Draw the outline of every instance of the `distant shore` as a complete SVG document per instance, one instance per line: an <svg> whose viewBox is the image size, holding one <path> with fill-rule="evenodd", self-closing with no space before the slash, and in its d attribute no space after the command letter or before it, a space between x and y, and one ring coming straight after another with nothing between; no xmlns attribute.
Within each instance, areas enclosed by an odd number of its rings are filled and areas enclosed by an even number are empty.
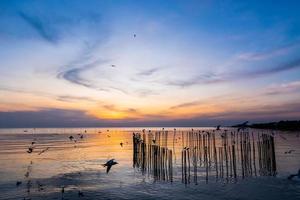
<svg viewBox="0 0 300 200"><path fill-rule="evenodd" d="M259 129L270 129L286 131L300 131L300 121L295 120L293 121L281 121L277 122L261 123L257 123L249 125L247 125L247 127ZM231 127L238 127L238 125L235 125Z"/></svg>

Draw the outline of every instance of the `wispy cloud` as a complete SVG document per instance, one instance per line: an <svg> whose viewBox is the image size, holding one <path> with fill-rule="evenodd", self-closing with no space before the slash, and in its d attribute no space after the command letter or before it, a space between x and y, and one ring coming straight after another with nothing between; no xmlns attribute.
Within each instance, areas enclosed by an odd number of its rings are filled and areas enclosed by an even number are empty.
<svg viewBox="0 0 300 200"><path fill-rule="evenodd" d="M263 69L254 71L250 71L245 73L240 73L241 76L245 78L250 78L253 76L259 77L262 76L274 74L281 72L282 72L294 69L300 68L300 58L297 58L293 60L282 64L276 65L278 66Z"/></svg>
<svg viewBox="0 0 300 200"><path fill-rule="evenodd" d="M176 109L190 107L199 105L201 102L202 101L191 101L193 102L188 102L180 104L170 107L170 109Z"/></svg>
<svg viewBox="0 0 300 200"><path fill-rule="evenodd" d="M282 64L280 64L274 67L261 67L261 69L255 70L247 70L243 69L243 71L236 71L217 74L213 72L206 74L200 74L185 80L174 80L164 81L164 84L174 86L185 87L202 84L216 84L228 82L238 81L240 80L251 79L268 76L269 75L276 74L282 72L300 68L300 59L298 58L297 58L293 60Z"/></svg>
<svg viewBox="0 0 300 200"><path fill-rule="evenodd" d="M86 88L95 89L101 91L109 91L108 89L102 88L95 85L90 81L82 77L82 73L86 71L96 67L106 62L107 61L100 60L96 60L96 61L88 63L89 64L76 64L80 66L79 67L75 67L61 72L57 74L57 78L66 80L67 81L74 84L86 87Z"/></svg>
<svg viewBox="0 0 300 200"><path fill-rule="evenodd" d="M20 11L19 14L20 17L30 26L44 39L49 42L54 43L58 40L59 36L58 38L57 32L53 29L55 28L52 27L40 18L28 15L23 12Z"/></svg>
<svg viewBox="0 0 300 200"><path fill-rule="evenodd" d="M0 127L64 127L69 126L73 127L85 125L91 126L96 125L101 125L101 123L98 119L91 116L86 115L83 111L76 110L56 109L43 109L38 111L27 111L5 112L0 112Z"/></svg>
<svg viewBox="0 0 300 200"><path fill-rule="evenodd" d="M56 98L59 101L67 102L82 101L97 102L98 102L97 100L89 97L79 96L63 95L61 95Z"/></svg>
<svg viewBox="0 0 300 200"><path fill-rule="evenodd" d="M276 56L284 55L288 53L296 48L300 45L299 41L297 42L290 43L276 48L271 49L267 51L257 52L248 52L239 54L236 59L239 61L258 61L267 59L272 58Z"/></svg>
<svg viewBox="0 0 300 200"><path fill-rule="evenodd" d="M165 84L173 86L183 87L187 87L200 84L215 84L224 82L228 81L225 76L214 74L216 73L211 72L211 73L200 74L193 77L189 79L183 80L170 80L166 82L165 83Z"/></svg>
<svg viewBox="0 0 300 200"><path fill-rule="evenodd" d="M153 68L141 71L138 73L136 74L139 76L150 76L159 71L161 69L157 67L155 68Z"/></svg>
<svg viewBox="0 0 300 200"><path fill-rule="evenodd" d="M268 95L275 95L288 94L298 92L300 92L300 81L293 81L295 82L291 82L282 84L276 84L266 88L264 93Z"/></svg>

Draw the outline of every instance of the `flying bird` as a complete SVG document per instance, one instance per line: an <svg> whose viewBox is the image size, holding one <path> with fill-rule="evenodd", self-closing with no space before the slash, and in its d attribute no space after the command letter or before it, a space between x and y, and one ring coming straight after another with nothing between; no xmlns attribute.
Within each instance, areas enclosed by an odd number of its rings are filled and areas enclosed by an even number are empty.
<svg viewBox="0 0 300 200"><path fill-rule="evenodd" d="M133 35L135 39L136 35L136 34Z"/></svg>
<svg viewBox="0 0 300 200"><path fill-rule="evenodd" d="M33 151L33 147L29 147L27 151L27 153L32 153Z"/></svg>
<svg viewBox="0 0 300 200"><path fill-rule="evenodd" d="M107 167L106 172L107 174L109 172L112 166L117 164L119 163L115 162L115 159L112 159L108 161L104 164L102 164L103 167Z"/></svg>
<svg viewBox="0 0 300 200"><path fill-rule="evenodd" d="M20 186L22 183L22 181L17 181L16 184L16 186Z"/></svg>
<svg viewBox="0 0 300 200"><path fill-rule="evenodd" d="M73 140L74 137L72 135L68 137L70 138L68 139Z"/></svg>
<svg viewBox="0 0 300 200"><path fill-rule="evenodd" d="M279 135L282 139L287 140L287 138L283 136L281 134Z"/></svg>
<svg viewBox="0 0 300 200"><path fill-rule="evenodd" d="M237 125L238 129L238 133L240 130L243 130L247 127L248 121L245 122L241 124Z"/></svg>
<svg viewBox="0 0 300 200"><path fill-rule="evenodd" d="M296 150L288 150L290 151L286 151L285 154L290 154Z"/></svg>
<svg viewBox="0 0 300 200"><path fill-rule="evenodd" d="M48 148L44 149L37 154L40 155L48 150L49 150L50 147L46 147Z"/></svg>
<svg viewBox="0 0 300 200"><path fill-rule="evenodd" d="M79 191L78 190L78 195L79 197L83 197L84 196L83 192Z"/></svg>
<svg viewBox="0 0 300 200"><path fill-rule="evenodd" d="M121 141L120 146L123 147L123 143Z"/></svg>
<svg viewBox="0 0 300 200"><path fill-rule="evenodd" d="M115 67L117 66L112 64L111 67Z"/></svg>
<svg viewBox="0 0 300 200"><path fill-rule="evenodd" d="M299 169L297 174L292 174L289 176L288 177L289 180L291 180L295 177L298 177L300 180L300 169Z"/></svg>

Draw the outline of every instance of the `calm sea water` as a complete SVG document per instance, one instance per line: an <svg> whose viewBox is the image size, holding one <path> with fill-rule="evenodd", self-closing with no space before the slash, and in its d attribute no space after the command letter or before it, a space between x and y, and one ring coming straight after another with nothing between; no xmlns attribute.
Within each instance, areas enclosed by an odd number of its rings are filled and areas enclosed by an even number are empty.
<svg viewBox="0 0 300 200"><path fill-rule="evenodd" d="M172 180L156 177L151 170L146 171L138 167L133 167L133 132L141 132L143 128L50 128L48 129L0 129L0 199L111 199L252 199L300 199L300 181L297 177L291 180L286 179L291 174L296 174L300 166L300 140L299 133L289 132L251 130L249 148L250 164L246 175L242 173L242 162L244 162L237 148L236 169L236 175L234 179L232 162L225 168L225 156L222 163L223 173L221 177L221 161L216 167L213 161L206 166L198 160L196 167L191 164L186 183L183 179L182 151L190 141L187 132L191 132L191 128L177 128L175 134L171 128L168 130L167 141L164 146L172 152ZM263 173L260 165L258 143L260 134L264 132L274 137L274 151L276 165L274 174ZM102 164L113 158L120 164L114 165L108 175ZM223 131L216 131L216 146L220 146ZM209 128L194 128L193 133L205 134L204 130L213 130ZM32 153L26 153L32 142L35 142ZM161 128L151 128L153 135L157 131L163 132ZM18 180L22 182L19 186L15 185ZM68 139L70 135L74 136L73 140ZM145 128L147 136L149 128ZM78 134L84 135L82 140ZM64 192L62 195L62 187L64 187Z"/></svg>

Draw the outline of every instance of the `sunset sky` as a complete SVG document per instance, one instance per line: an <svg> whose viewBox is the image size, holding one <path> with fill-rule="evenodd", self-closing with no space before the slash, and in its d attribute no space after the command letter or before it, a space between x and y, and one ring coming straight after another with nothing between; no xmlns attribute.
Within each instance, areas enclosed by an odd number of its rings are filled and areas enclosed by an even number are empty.
<svg viewBox="0 0 300 200"><path fill-rule="evenodd" d="M0 0L0 127L92 126L194 126L229 125L247 120L251 122L261 122L300 118L300 1L196 1L113 0L25 1Z"/></svg>

